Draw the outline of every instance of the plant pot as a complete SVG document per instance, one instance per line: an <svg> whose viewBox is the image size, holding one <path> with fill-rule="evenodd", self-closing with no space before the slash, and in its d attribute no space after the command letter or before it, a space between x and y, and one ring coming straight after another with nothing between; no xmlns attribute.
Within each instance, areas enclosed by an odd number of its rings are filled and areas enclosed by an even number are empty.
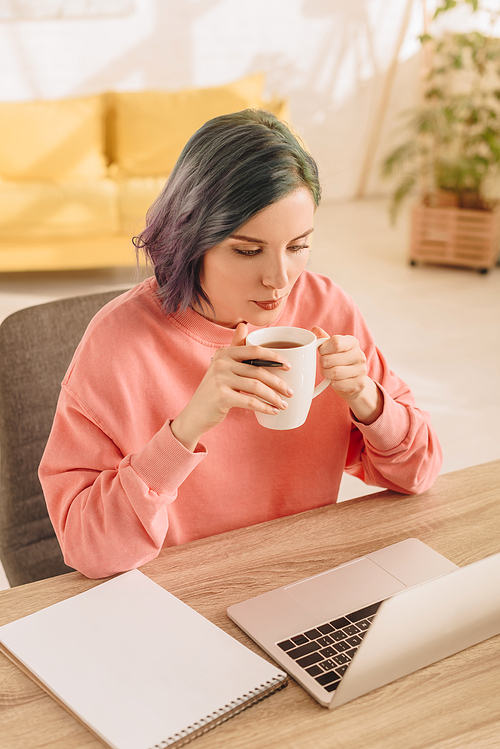
<svg viewBox="0 0 500 749"><path fill-rule="evenodd" d="M409 258L412 264L419 262L474 268L486 272L496 264L500 249L500 203L497 203L491 211L465 209L454 207L430 207L423 205L418 205L413 208L411 227L411 238Z"/></svg>
<svg viewBox="0 0 500 749"><path fill-rule="evenodd" d="M433 193L426 195L423 201L423 205L427 207L441 208L444 207L458 207L459 203L458 194L452 191L440 189Z"/></svg>

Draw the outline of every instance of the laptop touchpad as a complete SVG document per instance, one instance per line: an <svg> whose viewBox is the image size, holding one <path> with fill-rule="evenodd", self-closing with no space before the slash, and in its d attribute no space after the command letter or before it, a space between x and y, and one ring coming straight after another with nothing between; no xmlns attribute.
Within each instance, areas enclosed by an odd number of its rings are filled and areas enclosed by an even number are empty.
<svg viewBox="0 0 500 749"><path fill-rule="evenodd" d="M323 621L332 619L388 597L404 589L405 585L369 559L363 558L301 582L285 587L285 591L299 603Z"/></svg>

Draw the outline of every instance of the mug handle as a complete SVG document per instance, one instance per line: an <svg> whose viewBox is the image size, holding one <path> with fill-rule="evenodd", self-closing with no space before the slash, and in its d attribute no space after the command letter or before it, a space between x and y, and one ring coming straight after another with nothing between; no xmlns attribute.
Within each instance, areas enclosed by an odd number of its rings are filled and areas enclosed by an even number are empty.
<svg viewBox="0 0 500 749"><path fill-rule="evenodd" d="M329 384L329 380L324 378L314 389L313 398L320 394L320 393L324 391ZM316 342L316 349L318 349L321 344L330 339L326 338L319 338Z"/></svg>

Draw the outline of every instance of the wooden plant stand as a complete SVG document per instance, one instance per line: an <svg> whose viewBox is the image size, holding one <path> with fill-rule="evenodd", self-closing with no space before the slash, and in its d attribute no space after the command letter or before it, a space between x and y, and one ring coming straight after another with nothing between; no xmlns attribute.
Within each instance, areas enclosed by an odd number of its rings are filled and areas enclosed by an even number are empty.
<svg viewBox="0 0 500 749"><path fill-rule="evenodd" d="M492 211L472 210L455 207L428 207L424 205L415 206L412 213L410 250L409 257L410 262L413 266L418 262L473 268L485 273L496 264L500 250L500 202Z"/></svg>

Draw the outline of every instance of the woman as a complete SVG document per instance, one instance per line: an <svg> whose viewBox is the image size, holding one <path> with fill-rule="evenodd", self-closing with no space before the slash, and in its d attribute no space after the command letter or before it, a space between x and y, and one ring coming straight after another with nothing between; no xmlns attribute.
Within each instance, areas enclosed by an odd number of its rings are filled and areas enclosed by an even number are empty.
<svg viewBox="0 0 500 749"><path fill-rule="evenodd" d="M152 264L156 275L109 303L90 323L64 380L52 431L39 471L50 514L67 563L90 577L103 577L145 564L165 547L335 502L344 470L372 484L413 494L429 488L442 465L440 448L427 415L416 408L409 388L389 369L352 300L327 278L305 270L315 211L321 197L316 164L284 125L268 112L249 110L209 120L187 143L161 195L148 214L147 227L137 241ZM314 400L306 423L296 430L278 431L261 428L253 412L275 413L287 406L283 396L292 397L277 368L254 367L244 363L247 359L273 358L287 368L286 357L245 343L247 333L255 328L276 325L303 327L329 339L319 348L321 373L332 385Z"/></svg>

